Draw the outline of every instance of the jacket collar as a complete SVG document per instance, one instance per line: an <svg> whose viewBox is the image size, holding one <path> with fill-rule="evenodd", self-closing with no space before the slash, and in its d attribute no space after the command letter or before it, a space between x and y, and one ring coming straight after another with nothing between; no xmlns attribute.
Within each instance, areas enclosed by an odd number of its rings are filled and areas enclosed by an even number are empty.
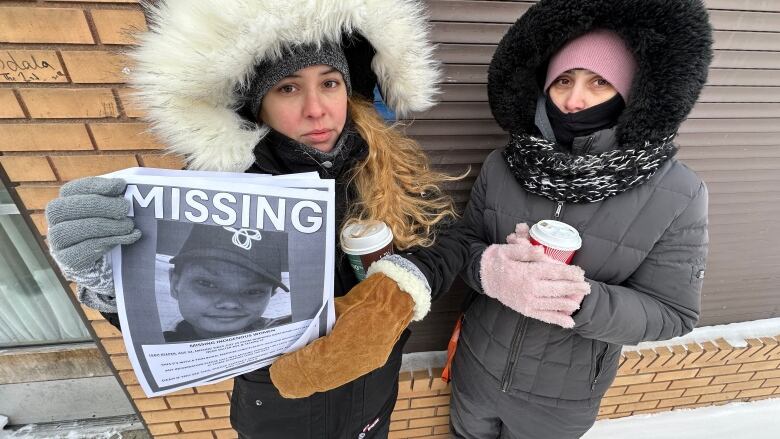
<svg viewBox="0 0 780 439"><path fill-rule="evenodd" d="M573 155L595 155L610 151L618 148L615 128L613 127L598 131L587 136L578 137L574 138L571 151Z"/></svg>
<svg viewBox="0 0 780 439"><path fill-rule="evenodd" d="M613 127L595 132L587 136L583 136L574 138L570 152L573 155L599 154L619 148L616 133L616 128ZM535 116L535 125L543 137L550 142L556 142L555 136L546 111L546 96L540 95L537 100Z"/></svg>
<svg viewBox="0 0 780 439"><path fill-rule="evenodd" d="M254 148L255 168L261 172L275 175L305 172L317 172L323 179L340 179L348 174L356 163L366 158L368 154L368 146L350 122L348 121L333 149L327 154L292 139L274 130L270 131Z"/></svg>

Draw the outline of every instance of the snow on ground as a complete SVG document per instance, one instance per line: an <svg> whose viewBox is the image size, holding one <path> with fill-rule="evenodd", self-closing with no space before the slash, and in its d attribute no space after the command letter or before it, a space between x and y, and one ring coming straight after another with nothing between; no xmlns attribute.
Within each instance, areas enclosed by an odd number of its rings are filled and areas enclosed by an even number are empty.
<svg viewBox="0 0 780 439"><path fill-rule="evenodd" d="M150 439L140 420L134 415L103 418L75 420L36 424L30 424L22 426L15 426L10 429L0 429L0 439L137 439Z"/></svg>
<svg viewBox="0 0 780 439"><path fill-rule="evenodd" d="M624 418L598 421L590 431L584 435L582 439L750 439L780 439L780 399L768 399L746 403L734 403L726 405L684 410L679 410L648 415L640 415Z"/></svg>

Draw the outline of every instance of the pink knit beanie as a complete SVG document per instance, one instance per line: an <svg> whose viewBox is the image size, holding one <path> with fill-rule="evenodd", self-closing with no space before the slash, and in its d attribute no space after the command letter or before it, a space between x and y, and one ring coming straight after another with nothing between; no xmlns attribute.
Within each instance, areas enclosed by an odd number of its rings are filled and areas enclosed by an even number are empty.
<svg viewBox="0 0 780 439"><path fill-rule="evenodd" d="M627 103L637 64L635 58L622 39L618 34L610 30L598 29L589 32L566 43L551 59L548 67L544 90L546 91L557 77L568 70L577 69L588 69L598 74L611 83Z"/></svg>

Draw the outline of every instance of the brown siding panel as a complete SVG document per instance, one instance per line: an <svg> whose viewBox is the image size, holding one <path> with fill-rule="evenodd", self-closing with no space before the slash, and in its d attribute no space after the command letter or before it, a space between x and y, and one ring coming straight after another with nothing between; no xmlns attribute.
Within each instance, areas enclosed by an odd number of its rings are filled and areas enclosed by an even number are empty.
<svg viewBox="0 0 780 439"><path fill-rule="evenodd" d="M731 69L711 68L708 77L707 85L726 85L749 86L780 86L780 75L778 70L760 69Z"/></svg>
<svg viewBox="0 0 780 439"><path fill-rule="evenodd" d="M740 102L780 102L780 87L772 87L726 86L708 86L704 88L698 102L731 102L735 103Z"/></svg>
<svg viewBox="0 0 780 439"><path fill-rule="evenodd" d="M736 134L743 133L758 133L777 132L780 128L780 119L776 118L757 118L755 119L690 119L683 123L679 131L681 133L732 133ZM740 143L738 134L734 140L735 144Z"/></svg>
<svg viewBox="0 0 780 439"><path fill-rule="evenodd" d="M704 2L707 7L711 9L726 9L755 11L780 12L780 4L775 0L705 0Z"/></svg>
<svg viewBox="0 0 780 439"><path fill-rule="evenodd" d="M480 23L509 23L513 22L531 6L534 2L529 1L521 2L509 2L493 1L489 2L479 1L473 1L431 0L427 2L431 21L475 22Z"/></svg>
<svg viewBox="0 0 780 439"><path fill-rule="evenodd" d="M780 14L770 14L758 12L733 11L723 10L715 10L710 12L710 20L714 29L723 30L750 31L754 31L777 32L780 28Z"/></svg>

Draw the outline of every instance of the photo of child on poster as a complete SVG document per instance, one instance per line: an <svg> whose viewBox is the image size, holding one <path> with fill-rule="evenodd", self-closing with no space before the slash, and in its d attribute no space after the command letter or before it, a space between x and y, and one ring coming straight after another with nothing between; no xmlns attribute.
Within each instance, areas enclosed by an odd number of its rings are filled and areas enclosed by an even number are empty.
<svg viewBox="0 0 780 439"><path fill-rule="evenodd" d="M245 229L159 220L158 227L162 233L158 234L155 273L155 286L161 325L166 342L181 342L202 340L275 327L292 322L289 283L286 233ZM185 241L181 243L183 233L180 229L187 231ZM173 253L177 243L180 248Z"/></svg>

